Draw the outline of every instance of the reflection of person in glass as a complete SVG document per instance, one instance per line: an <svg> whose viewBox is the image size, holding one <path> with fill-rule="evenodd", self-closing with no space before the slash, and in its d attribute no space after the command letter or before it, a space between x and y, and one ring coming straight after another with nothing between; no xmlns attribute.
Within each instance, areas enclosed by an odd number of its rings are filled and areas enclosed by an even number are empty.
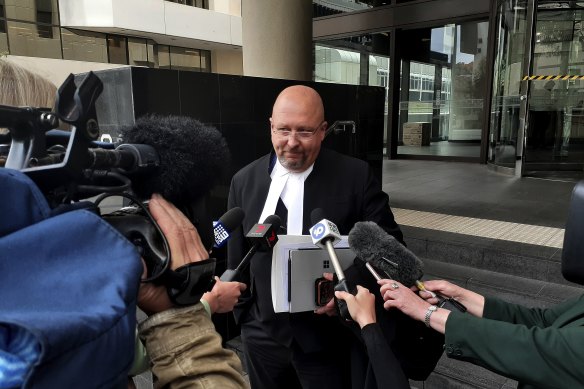
<svg viewBox="0 0 584 389"><path fill-rule="evenodd" d="M440 294L453 297L467 307L467 314L436 307L438 300L426 292L419 292L422 299L411 290L398 282L391 280L380 280L381 292L384 298L386 309L397 308L407 315L422 322L439 332L445 334L445 351L449 357L473 363L520 382L519 388L582 388L584 381L584 370L582 364L584 355L584 295L569 300L547 309L531 308L504 302L496 298L486 297L443 280L424 281L427 290Z"/></svg>

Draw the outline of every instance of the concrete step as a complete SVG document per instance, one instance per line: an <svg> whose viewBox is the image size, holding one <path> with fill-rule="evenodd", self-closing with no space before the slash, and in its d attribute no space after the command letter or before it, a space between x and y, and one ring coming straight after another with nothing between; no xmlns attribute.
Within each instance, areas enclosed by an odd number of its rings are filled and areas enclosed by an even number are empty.
<svg viewBox="0 0 584 389"><path fill-rule="evenodd" d="M559 248L534 245L496 239L492 239L415 227L403 226L402 230L409 249L413 251L417 256L443 262L531 279L566 285L578 286L564 280L561 271L561 255L563 251Z"/></svg>

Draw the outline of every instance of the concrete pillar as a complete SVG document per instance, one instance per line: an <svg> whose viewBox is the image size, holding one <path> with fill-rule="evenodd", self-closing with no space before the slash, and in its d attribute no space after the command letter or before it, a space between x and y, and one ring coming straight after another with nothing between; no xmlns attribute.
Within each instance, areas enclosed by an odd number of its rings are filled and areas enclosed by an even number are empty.
<svg viewBox="0 0 584 389"><path fill-rule="evenodd" d="M312 1L308 0L242 0L242 25L243 71L245 76L250 76L308 81L312 80Z"/></svg>

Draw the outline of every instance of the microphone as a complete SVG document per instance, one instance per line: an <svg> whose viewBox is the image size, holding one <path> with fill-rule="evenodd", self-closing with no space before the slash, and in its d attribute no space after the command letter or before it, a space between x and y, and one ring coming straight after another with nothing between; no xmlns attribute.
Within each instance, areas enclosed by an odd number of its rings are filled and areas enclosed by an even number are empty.
<svg viewBox="0 0 584 389"><path fill-rule="evenodd" d="M253 245L235 269L228 269L221 275L220 280L226 282L241 280L241 275L243 272L249 265L251 258L258 249L271 249L278 242L277 233L281 224L281 220L279 216L275 215L269 215L264 221L264 223L254 225L247 234L246 236Z"/></svg>
<svg viewBox="0 0 584 389"><path fill-rule="evenodd" d="M336 225L330 221L324 218L324 211L320 208L316 208L311 213L311 221L314 225L310 229L310 233L313 243L317 246L326 249L333 266L338 281L334 288L335 291L344 291L354 295L357 289L347 281L333 246L342 238ZM347 321L352 321L346 301L335 299L340 316Z"/></svg>
<svg viewBox="0 0 584 389"><path fill-rule="evenodd" d="M153 193L158 193L180 208L188 207L208 192L224 168L229 165L229 151L225 140L219 131L192 118L181 116L167 116L147 115L138 119L134 126L123 129L122 134L125 143L112 150L91 149L95 157L93 165L110 169L117 167L126 175L131 176L131 187L136 196L141 200L149 199ZM180 305L189 305L197 302L201 295L212 286L215 266L215 259L190 263L172 272L169 268L169 259L167 255L152 255L146 262L151 270L149 280L161 282L167 286L169 295L174 302ZM154 234L146 234L143 230L127 225L126 218L122 216L116 228L124 228L123 235L140 245L144 253L156 254L165 253L164 240L149 238ZM243 218L241 209L237 218L238 211L224 215L220 221L226 231L235 229ZM111 224L112 217L104 216ZM214 233L219 234L219 229L214 229ZM188 213L188 209L182 211Z"/></svg>
<svg viewBox="0 0 584 389"><path fill-rule="evenodd" d="M229 165L230 156L227 144L221 133L213 127L205 125L196 119L184 116L169 116L147 115L138 119L134 126L122 129L122 138L126 144L143 144L151 146L157 154L160 162L154 172L147 175L141 175L132 180L132 188L137 196L143 199L150 198L153 193L159 193L166 199L175 204L184 204L199 198L210 190L222 173Z"/></svg>
<svg viewBox="0 0 584 389"><path fill-rule="evenodd" d="M356 223L349 233L348 239L350 247L352 248L356 255L368 264L372 265L386 274L386 278L396 279L406 286L410 287L416 284L416 280L420 279L423 275L423 263L408 249L374 222L368 221Z"/></svg>
<svg viewBox="0 0 584 389"><path fill-rule="evenodd" d="M213 223L214 245L215 248L219 248L225 245L225 244L231 237L231 232L235 230L239 225L241 225L245 216L245 213L241 207L235 207L226 212L219 220Z"/></svg>
<svg viewBox="0 0 584 389"><path fill-rule="evenodd" d="M367 268L376 279L389 278L399 281L407 287L417 286L419 290L423 290L436 296L433 292L426 290L423 284L420 280L423 275L423 262L412 252L390 235L377 224L370 221L356 223L349 233L348 238L349 244L357 256L365 262ZM442 296L438 296L440 300L439 306L443 307L446 304L450 304L456 309L465 312L466 308L460 303L452 298ZM385 277L380 276L375 269L376 268L385 273Z"/></svg>

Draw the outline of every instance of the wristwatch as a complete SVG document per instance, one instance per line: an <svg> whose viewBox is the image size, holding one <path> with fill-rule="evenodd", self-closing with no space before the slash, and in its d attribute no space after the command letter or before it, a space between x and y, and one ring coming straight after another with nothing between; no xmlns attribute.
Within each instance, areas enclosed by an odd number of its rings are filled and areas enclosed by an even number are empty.
<svg viewBox="0 0 584 389"><path fill-rule="evenodd" d="M425 313L424 322L427 327L430 327L430 317L433 312L437 310L437 307L433 305L430 305Z"/></svg>

